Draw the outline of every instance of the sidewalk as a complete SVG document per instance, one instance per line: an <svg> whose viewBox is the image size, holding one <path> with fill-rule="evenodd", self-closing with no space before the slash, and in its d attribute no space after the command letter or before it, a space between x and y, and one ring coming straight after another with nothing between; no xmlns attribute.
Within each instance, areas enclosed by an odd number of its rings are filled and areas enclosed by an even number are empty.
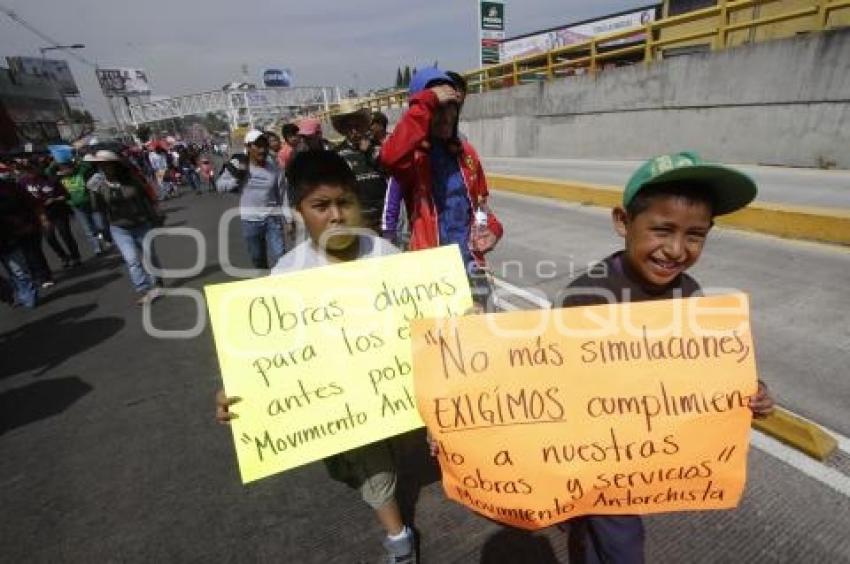
<svg viewBox="0 0 850 564"><path fill-rule="evenodd" d="M821 207L850 210L850 170L824 170L745 165L731 165L752 176L760 188L756 202ZM485 169L489 174L501 174L520 175L614 186L621 188L642 161L618 161L571 159L483 157Z"/></svg>

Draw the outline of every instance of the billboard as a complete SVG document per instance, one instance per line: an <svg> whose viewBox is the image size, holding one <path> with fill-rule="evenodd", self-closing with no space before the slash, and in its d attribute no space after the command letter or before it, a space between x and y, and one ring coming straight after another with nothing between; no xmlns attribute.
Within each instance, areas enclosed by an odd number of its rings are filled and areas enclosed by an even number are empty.
<svg viewBox="0 0 850 564"><path fill-rule="evenodd" d="M262 81L264 86L269 88L278 87L285 87L287 88L293 86L292 72L290 69L274 68L265 68L262 72Z"/></svg>
<svg viewBox="0 0 850 564"><path fill-rule="evenodd" d="M553 49L587 41L593 37L621 30L644 25L656 19L656 7L649 7L631 12L547 31L536 34L506 40L500 43L500 62L505 63L523 57L543 53ZM638 32L633 35L608 42L601 45L607 47L637 41L644 39L645 33Z"/></svg>
<svg viewBox="0 0 850 564"><path fill-rule="evenodd" d="M61 94L67 96L79 96L79 91L67 62L63 60L41 58L37 57L24 57L17 56L6 58L12 76L26 75L46 78L56 85Z"/></svg>
<svg viewBox="0 0 850 564"><path fill-rule="evenodd" d="M135 95L146 95L151 93L150 87L147 76L144 70L128 68L104 69L98 68L96 71L97 77L104 95L108 97Z"/></svg>
<svg viewBox="0 0 850 564"><path fill-rule="evenodd" d="M479 1L479 61L482 66L490 65L499 63L499 45L505 36L505 7L502 1L483 1Z"/></svg>

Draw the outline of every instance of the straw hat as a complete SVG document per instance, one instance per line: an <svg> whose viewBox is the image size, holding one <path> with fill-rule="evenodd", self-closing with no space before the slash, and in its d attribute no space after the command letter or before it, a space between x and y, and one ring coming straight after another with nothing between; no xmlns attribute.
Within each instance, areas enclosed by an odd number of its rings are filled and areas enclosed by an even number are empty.
<svg viewBox="0 0 850 564"><path fill-rule="evenodd" d="M334 129L339 133L344 135L351 122L356 120L365 130L369 126L371 115L367 108L359 108L354 100L345 99L340 102L338 112L331 116L331 122Z"/></svg>
<svg viewBox="0 0 850 564"><path fill-rule="evenodd" d="M108 150L98 150L95 154L91 155L86 155L83 160L89 162L119 162L120 158L114 151Z"/></svg>

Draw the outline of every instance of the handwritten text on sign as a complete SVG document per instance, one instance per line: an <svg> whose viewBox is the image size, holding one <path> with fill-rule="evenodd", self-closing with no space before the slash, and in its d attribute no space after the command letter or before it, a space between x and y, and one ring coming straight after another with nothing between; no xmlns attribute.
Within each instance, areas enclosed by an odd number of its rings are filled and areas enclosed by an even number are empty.
<svg viewBox="0 0 850 564"><path fill-rule="evenodd" d="M209 286L205 290L226 395L243 398L233 409L239 416L231 424L243 483L248 482L422 426L413 398L409 319L463 314L471 305L469 287L457 246L451 247L356 261L253 280Z"/></svg>
<svg viewBox="0 0 850 564"><path fill-rule="evenodd" d="M631 514L735 507L744 487L750 418L747 399L756 391L756 374L746 295L736 295L475 316L440 320L416 320L412 325L417 406L433 438L439 443L444 488L449 497L486 516L519 527L535 529L585 514Z"/></svg>

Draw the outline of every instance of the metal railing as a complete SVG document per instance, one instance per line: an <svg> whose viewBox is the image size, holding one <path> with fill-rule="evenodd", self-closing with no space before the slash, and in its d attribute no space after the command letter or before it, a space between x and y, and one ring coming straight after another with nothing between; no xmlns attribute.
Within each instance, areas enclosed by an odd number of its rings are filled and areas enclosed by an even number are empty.
<svg viewBox="0 0 850 564"><path fill-rule="evenodd" d="M294 87L292 88L258 88L246 90L213 91L127 105L117 104L121 121L134 126L141 124L193 115L202 115L220 112L226 114L234 127L241 121L251 121L254 114L268 113L272 111L279 113L304 107L326 107L339 101L337 88L331 87Z"/></svg>
<svg viewBox="0 0 850 564"><path fill-rule="evenodd" d="M783 2L781 0L719 0L715 6L650 22L644 25L594 37L590 40L463 73L468 82L469 92L477 93L518 85L525 82L545 80L578 74L595 74L607 61L628 59L631 63L638 62L649 64L658 59L660 48L707 38L713 50L721 50L730 47L730 34L746 30L755 30L763 26L808 18L810 22L803 22L797 31L821 31L828 28L830 15L837 10L850 8L850 0L815 0L807 7L788 10L774 15L760 17L756 16L746 21L733 21L733 16L746 9ZM405 106L407 98L407 90L400 90L363 99L355 103L360 107L375 110ZM319 114L319 118L326 118L338 111L338 106L331 106L328 110ZM704 26L696 31L686 31L695 22L704 22ZM622 40L636 38L623 46ZM677 28L686 30L676 34Z"/></svg>

